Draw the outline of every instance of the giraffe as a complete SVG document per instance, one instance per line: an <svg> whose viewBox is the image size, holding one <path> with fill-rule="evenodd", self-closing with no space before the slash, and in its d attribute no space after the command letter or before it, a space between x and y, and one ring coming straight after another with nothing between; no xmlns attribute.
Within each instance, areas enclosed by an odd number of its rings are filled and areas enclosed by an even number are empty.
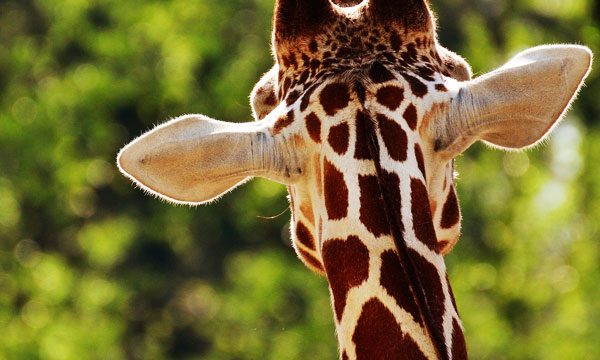
<svg viewBox="0 0 600 360"><path fill-rule="evenodd" d="M590 72L592 55L588 48L575 45L540 46L520 53L499 69L473 79L471 69L464 59L438 44L434 17L426 0L366 0L345 8L324 0L276 0L273 24L274 67L259 81L250 97L256 122L229 123L198 115L185 115L159 126L131 142L118 153L117 162L122 173L147 192L174 203L197 205L215 200L252 177L263 177L287 185L291 207L291 234L293 247L301 261L328 281L341 359L467 359L467 349L463 329L443 258L459 240L461 217L454 181L454 159L477 140L504 150L526 149L540 143L557 125Z"/></svg>

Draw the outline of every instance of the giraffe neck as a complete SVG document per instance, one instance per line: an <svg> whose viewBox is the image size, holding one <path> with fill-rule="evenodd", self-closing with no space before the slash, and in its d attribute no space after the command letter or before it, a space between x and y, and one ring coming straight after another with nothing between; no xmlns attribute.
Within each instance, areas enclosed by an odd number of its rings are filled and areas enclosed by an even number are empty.
<svg viewBox="0 0 600 360"><path fill-rule="evenodd" d="M324 198L328 220L320 237L322 241L322 260L330 285L342 358L355 359L389 358L400 359L466 359L466 352L462 330L448 279L443 258L438 249L423 173L419 172L411 150L406 149L407 145L395 144L394 148L405 148L404 162L390 167L390 136L397 140L396 131L390 120L369 111L372 95L357 82L352 90L352 105L347 107L357 112L353 121L343 121L350 116L340 114L328 119L329 134L336 133L341 128L355 129L348 133L348 138L354 139L354 146L348 144L342 152L354 154L355 168L347 163L347 159L332 156L323 158L325 191ZM327 136L333 148L337 146L331 136ZM356 220L362 226L354 226Z"/></svg>
<svg viewBox="0 0 600 360"><path fill-rule="evenodd" d="M436 40L429 32L409 34L379 31L379 35L391 33L388 45L371 43L378 39L374 28L354 23L353 33L373 33L373 37L348 39L348 44L336 44L324 35L307 41L306 48L280 47L278 51L277 97L285 108L286 113L275 120L274 131L282 134L308 131L305 140L319 144L320 150L313 155L316 166L308 166L306 183L290 186L294 243L297 253L309 267L328 276L342 358L355 359L391 358L400 359L467 359L463 335L436 235L425 177L417 114L427 112L430 105L425 98L444 65L433 49ZM364 56L357 56L350 50L358 47ZM442 85L434 91L446 91ZM347 32L340 26L338 33ZM418 111L415 104L422 104Z"/></svg>
<svg viewBox="0 0 600 360"><path fill-rule="evenodd" d="M382 199L383 211L396 247L396 251L400 260L402 275L409 280L409 287L412 293L412 302L419 311L430 341L434 348L437 356L441 360L446 360L450 358L447 349L447 343L442 329L437 325L433 310L428 302L436 300L428 299L425 287L418 275L418 268L411 258L406 243L403 238L401 225L398 221L402 210L397 208L395 203L391 201L387 195L393 192L393 184L388 183L380 163L377 159L380 159L380 149L376 134L375 124L370 121L365 122L362 131L369 137L367 142L371 158L376 160L374 162L376 170L379 189ZM410 294L406 294L410 301Z"/></svg>

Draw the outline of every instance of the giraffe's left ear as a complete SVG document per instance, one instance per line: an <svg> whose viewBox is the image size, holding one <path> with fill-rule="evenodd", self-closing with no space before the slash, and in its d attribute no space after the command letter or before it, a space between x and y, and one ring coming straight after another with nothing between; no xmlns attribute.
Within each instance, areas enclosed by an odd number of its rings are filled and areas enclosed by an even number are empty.
<svg viewBox="0 0 600 360"><path fill-rule="evenodd" d="M455 97L451 101L443 127L439 122L433 129L437 150L454 156L463 151L475 141L482 140L493 146L506 149L522 149L537 145L550 132L564 114L580 89L591 68L592 54L587 47L572 45L557 45L532 48L519 54L499 69L470 81L461 83Z"/></svg>
<svg viewBox="0 0 600 360"><path fill-rule="evenodd" d="M292 182L299 166L288 163L293 159L298 159L290 153L294 147L282 145L280 140L271 135L269 124L265 122L231 123L216 120L200 115L188 115L170 121L141 136L122 149L117 158L117 163L121 172L143 189L168 201L187 204L201 204L215 199L252 177L259 176L271 179L285 184Z"/></svg>

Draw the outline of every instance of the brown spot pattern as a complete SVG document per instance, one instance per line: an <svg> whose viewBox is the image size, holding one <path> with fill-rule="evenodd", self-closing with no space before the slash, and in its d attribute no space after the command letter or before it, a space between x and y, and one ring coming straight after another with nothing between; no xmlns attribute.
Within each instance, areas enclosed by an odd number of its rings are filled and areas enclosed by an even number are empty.
<svg viewBox="0 0 600 360"><path fill-rule="evenodd" d="M286 95L291 85L291 79L289 78L285 78L283 82L283 87L281 88L280 97L283 97L284 95L285 93Z"/></svg>
<svg viewBox="0 0 600 360"><path fill-rule="evenodd" d="M421 316L412 291L410 285L410 281L406 276L398 256L394 251L390 250L383 253L381 257L382 261L381 270L381 284L390 296L394 297L398 305L403 309L411 314L415 322L421 324Z"/></svg>
<svg viewBox="0 0 600 360"><path fill-rule="evenodd" d="M357 360L388 359L399 359L426 360L426 358L417 345L409 336L404 336L400 327L393 315L378 299L374 298L365 303L354 333L352 339L356 346Z"/></svg>
<svg viewBox="0 0 600 360"><path fill-rule="evenodd" d="M425 84L417 78L407 74L403 74L404 77L409 84L411 88L412 93L417 97L423 98L427 93L428 91L427 85Z"/></svg>
<svg viewBox="0 0 600 360"><path fill-rule="evenodd" d="M417 124L417 110L415 106L411 103L406 109L403 115L404 118L409 126L412 130L416 130Z"/></svg>
<svg viewBox="0 0 600 360"><path fill-rule="evenodd" d="M451 228L459 222L460 218L460 211L458 201L454 187L451 187L446 201L443 208L442 213L442 218L441 225L443 229L447 229Z"/></svg>
<svg viewBox="0 0 600 360"><path fill-rule="evenodd" d="M409 255L415 266L416 270L420 277L421 283L424 284L423 290L424 290L427 307L432 315L433 324L429 324L433 326L438 334L443 334L443 317L445 313L445 299L442 286L442 280L439 275L438 271L435 266L413 249L409 248ZM448 345L444 344L440 344L445 347ZM443 353L447 353L446 348Z"/></svg>
<svg viewBox="0 0 600 360"><path fill-rule="evenodd" d="M364 105L366 100L366 89L364 85L357 81L355 82L354 83L353 90L355 94L361 105Z"/></svg>
<svg viewBox="0 0 600 360"><path fill-rule="evenodd" d="M388 108L393 111L396 110L404 99L404 92L402 88L395 86L386 86L379 89L376 94L377 101Z"/></svg>
<svg viewBox="0 0 600 360"><path fill-rule="evenodd" d="M415 144L415 153L417 162L419 169L423 175L424 179L427 179L426 174L424 159L424 157L423 153L419 144Z"/></svg>
<svg viewBox="0 0 600 360"><path fill-rule="evenodd" d="M276 41L292 41L300 37L307 37L314 36L321 29L323 25L331 22L334 17L331 7L327 2L310 0L304 2L306 6L298 7L296 2L278 2L275 10L274 21L275 37Z"/></svg>
<svg viewBox="0 0 600 360"><path fill-rule="evenodd" d="M366 113L359 110L357 113L356 118L355 124L356 128L356 139L355 152L354 157L359 160L364 160L371 159L371 157L367 143L366 135L363 130L365 127L365 122L372 121Z"/></svg>
<svg viewBox="0 0 600 360"><path fill-rule="evenodd" d="M375 61L371 66L369 73L370 78L376 83L382 83L396 79L392 73L382 64L378 61Z"/></svg>
<svg viewBox="0 0 600 360"><path fill-rule="evenodd" d="M344 218L347 216L348 206L348 188L345 182L343 174L332 164L327 160L325 160L324 167L324 184L325 202L329 219L332 220L339 220Z"/></svg>
<svg viewBox="0 0 600 360"><path fill-rule="evenodd" d="M378 237L384 235L390 235L390 230L384 215L382 217L383 201L381 196L377 178L376 176L359 176L360 198L360 220L371 233Z"/></svg>
<svg viewBox="0 0 600 360"><path fill-rule="evenodd" d="M294 114L293 110L291 110L286 114L288 115L281 116L275 123L273 127L273 134L275 135L279 134L282 130L293 123L294 119Z"/></svg>
<svg viewBox="0 0 600 360"><path fill-rule="evenodd" d="M369 252L367 247L355 236L350 236L346 241L338 239L327 240L323 245L322 254L328 281L333 295L334 305L337 320L340 321L342 317L346 303L347 292L352 288L360 285L368 279L369 265Z"/></svg>
<svg viewBox="0 0 600 360"><path fill-rule="evenodd" d="M390 235L390 230L389 225L386 218L383 214L384 203L381 194L377 177L375 176L359 176L360 200L360 220L371 233L378 237L384 235ZM389 197L391 202L397 206L397 210L401 208L400 182L398 175L391 173L383 171L383 180L386 185L388 192L384 195ZM401 214L398 214L398 222L401 232L403 229L401 218Z"/></svg>
<svg viewBox="0 0 600 360"><path fill-rule="evenodd" d="M315 244L314 239L308 228L301 222L298 222L296 226L296 237L300 243L304 245L306 247L311 250L315 250Z"/></svg>
<svg viewBox="0 0 600 360"><path fill-rule="evenodd" d="M276 104L276 99L274 91L269 91L268 97L264 98L263 102L265 105L269 105L272 106Z"/></svg>
<svg viewBox="0 0 600 360"><path fill-rule="evenodd" d="M311 113L305 117L305 122L307 129L308 132L311 139L317 143L321 143L321 121L318 117L313 111L312 113Z"/></svg>
<svg viewBox="0 0 600 360"><path fill-rule="evenodd" d="M408 139L405 132L398 123L391 119L390 119L383 115L378 115L377 120L381 131L380 132L386 147L391 158L396 161L402 162L407 159L407 153Z"/></svg>
<svg viewBox="0 0 600 360"><path fill-rule="evenodd" d="M446 282L448 286L450 295L451 301L456 312L458 315L458 310L454 294L449 279L448 274L446 274Z"/></svg>
<svg viewBox="0 0 600 360"><path fill-rule="evenodd" d="M309 49L312 53L316 53L318 50L318 44L315 39L312 39L310 43L309 44Z"/></svg>
<svg viewBox="0 0 600 360"><path fill-rule="evenodd" d="M319 260L312 255L306 251L300 248L297 248L298 253L301 259L302 260L310 267L314 268L316 270L321 273L325 273L323 266Z"/></svg>
<svg viewBox="0 0 600 360"><path fill-rule="evenodd" d="M347 123L343 123L336 126L331 127L329 131L328 140L329 143L335 152L341 155L345 154L348 149L349 143L349 127Z"/></svg>
<svg viewBox="0 0 600 360"><path fill-rule="evenodd" d="M465 338L462 330L457 320L455 318L453 321L452 352L452 360L466 360L468 357L467 352L467 348Z"/></svg>
<svg viewBox="0 0 600 360"><path fill-rule="evenodd" d="M408 33L425 31L431 29L431 14L427 7L427 2L423 1L404 1L396 2L382 1L373 1L369 5L370 16L379 22L396 27L399 22ZM389 32L391 27L387 26L384 29Z"/></svg>
<svg viewBox="0 0 600 360"><path fill-rule="evenodd" d="M340 110L348 106L350 99L349 90L346 84L338 83L333 83L327 85L321 92L319 96L320 101L322 106L324 110L328 116L332 116L336 114Z"/></svg>
<svg viewBox="0 0 600 360"><path fill-rule="evenodd" d="M436 90L440 92L447 92L447 89L445 85L443 84L436 84L435 87Z"/></svg>
<svg viewBox="0 0 600 360"><path fill-rule="evenodd" d="M402 41L398 33L397 32L393 32L390 38L390 43L392 50L397 51L395 52L400 51L402 45Z"/></svg>
<svg viewBox="0 0 600 360"><path fill-rule="evenodd" d="M293 90L295 91L290 92L287 97L286 99L286 103L289 107L290 106L296 102L299 98L300 96L300 92L297 90Z"/></svg>
<svg viewBox="0 0 600 360"><path fill-rule="evenodd" d="M316 88L314 85L310 87L309 88L304 94L301 101L300 107L300 111L305 111L308 106L310 102L310 99Z"/></svg>
<svg viewBox="0 0 600 360"><path fill-rule="evenodd" d="M437 240L434 227L432 221L432 217L429 204L429 199L426 187L421 181L413 178L411 178L411 197L412 195L411 207L414 231L418 240L425 244L430 249L433 251L437 251Z"/></svg>
<svg viewBox="0 0 600 360"><path fill-rule="evenodd" d="M349 359L347 354L345 350L342 355L342 360L347 360Z"/></svg>
<svg viewBox="0 0 600 360"><path fill-rule="evenodd" d="M439 240L438 243L436 252L444 255L448 254L451 249L451 243L447 240Z"/></svg>
<svg viewBox="0 0 600 360"><path fill-rule="evenodd" d="M416 68L416 73L422 78L427 81L431 82L435 80L434 77L435 72L427 65L421 65Z"/></svg>
<svg viewBox="0 0 600 360"><path fill-rule="evenodd" d="M257 88L253 101L252 105L257 116L260 121L267 116L272 110L275 106L277 101L275 96L274 87L272 80L261 87Z"/></svg>

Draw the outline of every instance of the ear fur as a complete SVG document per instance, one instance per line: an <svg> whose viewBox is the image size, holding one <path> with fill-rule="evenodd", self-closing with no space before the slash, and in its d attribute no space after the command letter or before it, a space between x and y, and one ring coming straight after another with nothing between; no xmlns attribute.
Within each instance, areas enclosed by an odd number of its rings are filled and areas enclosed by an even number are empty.
<svg viewBox="0 0 600 360"><path fill-rule="evenodd" d="M293 151L287 146L280 146L269 130L266 122L230 123L214 120L201 115L188 115L175 119L148 132L132 142L121 150L117 158L120 171L142 188L166 200L177 203L196 205L212 201L254 176L260 176L284 183L290 182L294 174L290 174L290 169L299 168L286 165L287 159L297 159L286 152Z"/></svg>
<svg viewBox="0 0 600 360"><path fill-rule="evenodd" d="M558 123L575 98L591 68L592 54L587 47L572 45L538 46L520 53L499 69L470 81L459 84L459 89L451 101L446 119L440 119L444 124L433 128L437 151L442 151L453 157L464 150L476 140L482 140L495 147L506 149L522 149L534 146L544 139Z"/></svg>

